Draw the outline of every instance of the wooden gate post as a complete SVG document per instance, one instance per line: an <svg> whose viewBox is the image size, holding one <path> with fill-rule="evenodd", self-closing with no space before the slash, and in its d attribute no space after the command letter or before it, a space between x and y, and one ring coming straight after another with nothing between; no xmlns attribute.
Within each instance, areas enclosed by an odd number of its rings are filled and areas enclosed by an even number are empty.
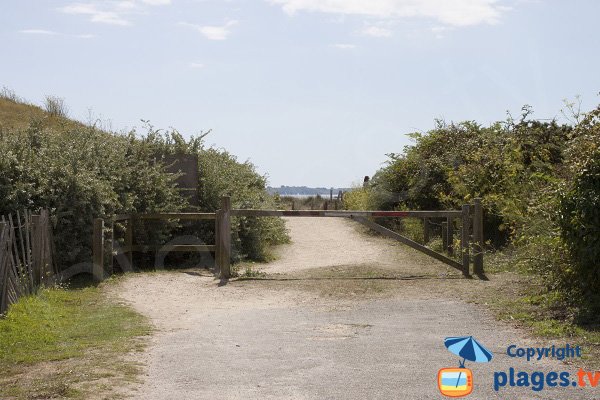
<svg viewBox="0 0 600 400"><path fill-rule="evenodd" d="M473 264L474 274L484 274L483 259L484 240L483 235L483 212L481 202L481 198L474 198L473 221Z"/></svg>
<svg viewBox="0 0 600 400"><path fill-rule="evenodd" d="M131 215L126 221L125 240L126 254L129 264L128 268L133 269L133 254L132 250L133 244L133 218Z"/></svg>
<svg viewBox="0 0 600 400"><path fill-rule="evenodd" d="M448 223L447 221L443 221L441 224L442 247L443 251L443 252L447 252L448 244L448 231L447 227Z"/></svg>
<svg viewBox="0 0 600 400"><path fill-rule="evenodd" d="M219 242L218 246L220 255L220 261L219 265L220 269L220 275L222 279L229 279L231 275L230 267L231 257L231 198L228 196L223 196L221 200L220 222L219 231Z"/></svg>
<svg viewBox="0 0 600 400"><path fill-rule="evenodd" d="M462 206L462 220L461 243L461 251L463 271L463 275L469 275L469 266L470 262L469 247L469 241L470 219L470 207L468 204Z"/></svg>
<svg viewBox="0 0 600 400"><path fill-rule="evenodd" d="M215 236L214 240L215 246L215 252L214 256L215 260L215 268L221 270L221 261L220 240L220 236L221 214L221 210L215 210Z"/></svg>
<svg viewBox="0 0 600 400"><path fill-rule="evenodd" d="M453 255L454 251L454 221L452 218L448 217L446 222L447 226L447 246L446 250L448 255Z"/></svg>
<svg viewBox="0 0 600 400"><path fill-rule="evenodd" d="M103 219L99 218L95 218L93 225L93 241L92 245L93 261L93 276L96 281L102 281L104 276L104 234L103 236L104 223Z"/></svg>

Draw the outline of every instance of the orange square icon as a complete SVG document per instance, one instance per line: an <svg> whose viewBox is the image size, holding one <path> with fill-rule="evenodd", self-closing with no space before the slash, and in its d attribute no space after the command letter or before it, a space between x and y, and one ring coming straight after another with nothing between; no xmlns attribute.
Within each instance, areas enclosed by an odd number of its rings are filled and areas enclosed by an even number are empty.
<svg viewBox="0 0 600 400"><path fill-rule="evenodd" d="M442 395L450 397L460 397L468 395L473 391L473 383L472 370L465 368L444 368L439 370L438 375L438 387Z"/></svg>

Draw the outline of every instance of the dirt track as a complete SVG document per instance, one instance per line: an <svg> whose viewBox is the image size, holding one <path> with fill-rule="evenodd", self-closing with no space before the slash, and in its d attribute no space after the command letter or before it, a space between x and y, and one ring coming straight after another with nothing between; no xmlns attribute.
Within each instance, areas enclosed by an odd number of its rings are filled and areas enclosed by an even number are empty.
<svg viewBox="0 0 600 400"><path fill-rule="evenodd" d="M118 287L121 297L151 318L158 330L142 360L148 366L144 382L132 391L134 398L146 399L442 399L437 389L437 372L441 367L458 367L458 358L444 348L443 339L447 336L473 335L496 355L490 364L466 363L474 371L475 391L469 398L593 398L594 390L544 390L536 393L529 388L506 388L496 393L492 388L493 371L506 371L511 367L523 371L550 370L576 372L576 368L556 361L530 362L509 358L505 353L507 345L529 346L533 343L516 330L493 320L483 308L457 299L456 292L485 287L486 282L462 279L456 271L394 242L360 234L353 222L335 218L297 218L287 220L293 243L280 248L278 261L262 266L266 275L263 279L231 281L225 285L203 270L131 275Z"/></svg>

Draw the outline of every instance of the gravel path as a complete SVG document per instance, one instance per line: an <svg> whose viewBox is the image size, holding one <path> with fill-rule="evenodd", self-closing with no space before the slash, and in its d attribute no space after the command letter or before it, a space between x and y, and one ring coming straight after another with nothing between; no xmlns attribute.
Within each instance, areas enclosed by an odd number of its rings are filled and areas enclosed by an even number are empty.
<svg viewBox="0 0 600 400"><path fill-rule="evenodd" d="M474 372L475 389L470 399L503 398L507 399L596 398L597 389L555 389L536 392L528 388L505 388L496 393L493 388L493 371L507 371L512 366L518 371L577 371L576 367L555 361L529 362L509 358L505 353L508 345L531 346L533 342L511 327L495 322L482 307L456 300L450 293L484 283L459 278L457 273L437 262L388 240L360 234L353 222L335 218L293 218L287 222L294 243L278 248L279 260L263 267L267 279L231 281L224 286L203 270L130 275L119 286L119 295L138 310L151 318L157 328L148 350L140 361L148 366L142 383L132 390L132 396L141 399L441 399L437 387L437 372L441 367L458 367L458 358L444 349L443 340L446 336L473 335L496 355L490 364L466 363Z"/></svg>

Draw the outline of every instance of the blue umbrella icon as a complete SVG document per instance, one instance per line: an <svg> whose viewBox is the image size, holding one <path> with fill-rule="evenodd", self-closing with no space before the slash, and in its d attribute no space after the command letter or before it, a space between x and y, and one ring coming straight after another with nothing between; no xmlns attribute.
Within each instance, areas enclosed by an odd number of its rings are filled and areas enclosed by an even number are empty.
<svg viewBox="0 0 600 400"><path fill-rule="evenodd" d="M448 337L443 341L449 351L463 358L463 359L460 363L460 368L465 368L464 364L466 360L483 363L491 361L493 357L493 354L481 344L475 340L472 336L465 336L461 337ZM457 384L460 379L461 373L459 373Z"/></svg>

